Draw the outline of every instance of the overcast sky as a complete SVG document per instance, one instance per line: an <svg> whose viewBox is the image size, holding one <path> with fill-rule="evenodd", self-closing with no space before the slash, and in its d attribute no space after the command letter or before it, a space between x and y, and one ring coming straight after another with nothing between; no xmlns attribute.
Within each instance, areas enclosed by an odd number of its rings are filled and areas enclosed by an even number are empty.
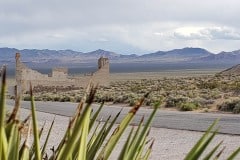
<svg viewBox="0 0 240 160"><path fill-rule="evenodd" d="M128 54L135 53L140 54L152 52L160 50L169 50L177 48L192 47L201 47L215 53L222 51L231 51L240 49L240 0L31 0L0 0L0 47L12 47L21 49L25 48L46 49L69 49L86 52L95 50L99 48L112 51L123 54Z"/></svg>

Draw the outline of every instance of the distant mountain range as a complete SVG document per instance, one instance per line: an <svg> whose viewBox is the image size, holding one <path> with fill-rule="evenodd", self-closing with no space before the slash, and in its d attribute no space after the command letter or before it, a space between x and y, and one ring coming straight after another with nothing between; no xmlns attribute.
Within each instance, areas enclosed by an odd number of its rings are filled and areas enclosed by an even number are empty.
<svg viewBox="0 0 240 160"><path fill-rule="evenodd" d="M86 53L70 50L53 50L45 49L41 50L33 49L25 49L21 50L13 48L0 48L0 64L6 64L13 65L15 62L15 53L21 53L21 58L23 62L36 65L60 65L58 64L67 65L82 64L91 63L95 63L98 58L102 56L110 58L110 63L116 64L127 63L150 63L159 64L157 63L166 64L175 64L179 63L184 64L184 63L191 64L219 64L217 65L225 64L234 65L240 63L240 50L229 52L223 52L216 54L210 52L204 49L200 48L190 48L176 49L168 51L159 51L152 53L141 55L134 54L128 55L119 54L114 52L102 50L101 49L94 51Z"/></svg>

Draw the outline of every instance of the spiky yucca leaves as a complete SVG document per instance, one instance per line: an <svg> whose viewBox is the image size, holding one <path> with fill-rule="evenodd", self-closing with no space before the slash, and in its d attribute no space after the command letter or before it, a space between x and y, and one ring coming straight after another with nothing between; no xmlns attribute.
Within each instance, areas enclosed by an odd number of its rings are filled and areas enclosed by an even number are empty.
<svg viewBox="0 0 240 160"><path fill-rule="evenodd" d="M185 160L193 160L200 159L200 157L203 153L204 151L208 151L207 148L207 147L211 142L217 133L218 132L218 128L216 129L213 128L216 127L216 126L219 120L218 119L213 122L213 123L207 130L194 146L191 150L187 155L185 158ZM216 155L217 150L220 146L222 143L222 141L219 143L203 158L201 159L208 160L213 158L211 157L215 157L212 159L216 160L220 157L223 152L224 148L217 154ZM237 155L240 151L240 147L234 151L227 159L228 160L233 160Z"/></svg>
<svg viewBox="0 0 240 160"><path fill-rule="evenodd" d="M121 111L111 119L111 115L101 126L99 122L95 125L96 119L103 106L104 102L94 114L91 107L96 91L96 87L91 87L90 85L87 87L89 91L79 104L75 115L71 119L65 134L57 147L53 147L51 156L46 154L46 147L54 122L53 120L42 148L40 146L40 140L42 133L42 129L38 131L37 119L35 109L34 99L32 91L30 87L31 99L31 109L32 121L29 121L29 116L21 123L17 117L20 104L20 97L16 97L16 102L13 111L8 120L5 120L5 102L6 80L6 68L3 67L2 82L0 100L0 160L16 159L27 160L32 159L69 160L73 160L77 159L81 160L104 159L108 159L115 146L128 126L145 99L149 95L147 94L141 99L137 101L135 105L123 119L111 135L111 131ZM144 160L148 159L152 149L154 141L153 139L148 139L148 135L150 131L150 125L160 103L158 103L144 125L143 118L135 130L134 126L127 136L127 140L120 151L118 159L121 160L143 159ZM207 131L192 149L186 157L185 160L190 160L199 159L203 152L216 134L218 130L212 131L212 130L216 124L216 121ZM217 150L221 144L221 142L216 146L203 158L207 160L214 156L217 158L221 155L222 150L215 156ZM21 146L20 142L22 136L20 131L22 130L27 122L29 122L27 137ZM228 159L233 160L240 151L240 147L230 155ZM34 139L31 145L30 143L30 135L32 129ZM95 126L92 132L89 131Z"/></svg>
<svg viewBox="0 0 240 160"><path fill-rule="evenodd" d="M121 111L111 119L111 115L101 126L99 121L97 125L94 124L104 104L103 102L95 113L91 112L92 110L91 105L93 102L97 87L94 87L89 84L85 95L82 99L77 108L76 114L71 119L68 127L64 136L56 149L53 146L51 155L47 155L46 148L50 133L53 127L54 121L52 123L47 135L47 137L42 147L40 145L40 139L43 132L43 126L39 131L38 126L34 98L31 83L30 85L31 111L32 121L30 121L28 116L23 122L19 121L18 113L20 105L20 97L16 97L15 106L8 120L5 121L5 103L6 81L6 68L4 67L2 79L1 95L0 100L0 115L0 152L1 160L14 159L21 159L25 160L32 159L49 159L53 160L57 159L61 160L70 159L68 160L77 159L83 160L100 158L107 159L110 155L120 138L138 110L148 95L147 93L143 98L136 102L136 104L123 119L119 126L114 131L108 140L107 138L113 128L116 121L119 116ZM144 127L142 130L142 121L135 134L138 140L136 144L139 144L140 148L138 150L136 157L141 157L145 159L149 156L152 147L152 143L145 153L143 151L144 146L149 144L146 143L150 122L152 119L155 112L156 114L157 106ZM26 138L20 146L21 135L21 131L29 121L28 131ZM130 146L128 150L123 149L126 155L128 155L131 148ZM31 131L33 131L33 142L30 144ZM91 133L90 130L95 126L96 127ZM130 133L131 142L133 140ZM105 145L103 141L108 141Z"/></svg>

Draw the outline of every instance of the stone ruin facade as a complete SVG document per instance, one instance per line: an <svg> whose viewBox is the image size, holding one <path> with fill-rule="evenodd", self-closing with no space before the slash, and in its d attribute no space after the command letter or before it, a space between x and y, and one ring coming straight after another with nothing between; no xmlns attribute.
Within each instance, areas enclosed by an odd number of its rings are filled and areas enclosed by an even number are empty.
<svg viewBox="0 0 240 160"><path fill-rule="evenodd" d="M101 86L108 86L109 84L109 60L108 58L104 58L102 57L98 59L98 68L96 72L90 74L86 74L83 76L72 76L68 75L68 69L66 68L53 68L51 74L43 74L35 70L31 69L21 62L20 55L20 53L16 53L16 58L15 56L16 62L16 89L18 94L22 93L29 91L30 85L31 82L33 88L42 88L46 87L53 88L51 87L62 88L85 88L89 82L90 80L94 83L92 84L97 84Z"/></svg>

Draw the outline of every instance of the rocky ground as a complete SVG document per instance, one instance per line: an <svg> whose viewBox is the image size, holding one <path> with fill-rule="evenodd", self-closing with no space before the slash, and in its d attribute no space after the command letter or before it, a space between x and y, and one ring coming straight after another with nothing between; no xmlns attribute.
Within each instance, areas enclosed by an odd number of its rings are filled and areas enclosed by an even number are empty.
<svg viewBox="0 0 240 160"><path fill-rule="evenodd" d="M204 133L200 132L190 131L178 130L158 128L152 128L149 137L156 139L155 141L153 149L150 160L162 159L167 160L177 160L184 159L184 157L202 135ZM56 116L52 114L40 112L37 112L37 115L39 126L42 126L46 122L45 128L43 133L43 140L46 136L46 133L52 121L55 116L55 123L49 140L48 149L48 153L51 153L50 148L57 145L60 141L66 129L70 117L60 116ZM224 159L238 147L240 146L239 136L219 134L215 138L209 147L209 149L214 147L218 143L223 140L222 148L226 147L221 158L219 159ZM116 159L118 154L119 150L127 137L127 133L130 131L131 127L127 127L127 132L123 135L114 152L110 158L112 160ZM30 111L26 109L21 109L21 118L26 117ZM240 154L239 156L235 159L240 159Z"/></svg>

